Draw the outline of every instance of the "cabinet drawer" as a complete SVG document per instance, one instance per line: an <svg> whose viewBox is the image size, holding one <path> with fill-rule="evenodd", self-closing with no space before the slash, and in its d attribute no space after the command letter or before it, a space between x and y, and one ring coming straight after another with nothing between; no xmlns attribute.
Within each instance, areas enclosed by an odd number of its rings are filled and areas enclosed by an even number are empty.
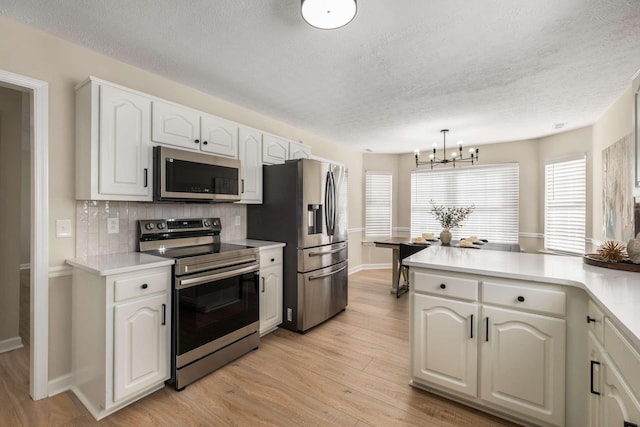
<svg viewBox="0 0 640 427"><path fill-rule="evenodd" d="M519 309L524 309L538 312L564 316L566 311L566 297L564 292L560 291L539 288L535 285L527 286L522 286L507 284L501 284L489 282L483 282L483 303L499 305Z"/></svg>
<svg viewBox="0 0 640 427"><path fill-rule="evenodd" d="M416 292L423 292L441 296L463 299L473 301L478 301L478 283L476 280L422 273L417 271L413 275L413 287Z"/></svg>
<svg viewBox="0 0 640 427"><path fill-rule="evenodd" d="M274 265L278 265L282 264L283 259L282 248L272 249L260 250L259 257L260 255L260 269Z"/></svg>
<svg viewBox="0 0 640 427"><path fill-rule="evenodd" d="M602 310L590 299L588 305L587 319L588 329L592 332L599 342L600 344L604 344L604 314Z"/></svg>
<svg viewBox="0 0 640 427"><path fill-rule="evenodd" d="M604 322L604 334L605 352L608 352L615 364L633 392L636 398L640 400L640 375L637 374L640 372L640 353L607 318Z"/></svg>
<svg viewBox="0 0 640 427"><path fill-rule="evenodd" d="M143 275L135 277L125 278L114 281L114 298L116 302L151 294L159 292L166 292L169 287L169 275L165 273L157 273L159 274Z"/></svg>

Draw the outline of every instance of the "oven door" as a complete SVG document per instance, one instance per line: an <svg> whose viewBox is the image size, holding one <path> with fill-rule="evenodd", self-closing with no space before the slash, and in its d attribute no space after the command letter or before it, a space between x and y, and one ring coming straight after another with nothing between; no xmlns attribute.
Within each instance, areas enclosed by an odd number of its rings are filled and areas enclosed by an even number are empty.
<svg viewBox="0 0 640 427"><path fill-rule="evenodd" d="M258 262L196 274L176 277L173 306L174 306L174 340L177 368L184 366L257 331L259 327L259 300L258 285L259 281Z"/></svg>

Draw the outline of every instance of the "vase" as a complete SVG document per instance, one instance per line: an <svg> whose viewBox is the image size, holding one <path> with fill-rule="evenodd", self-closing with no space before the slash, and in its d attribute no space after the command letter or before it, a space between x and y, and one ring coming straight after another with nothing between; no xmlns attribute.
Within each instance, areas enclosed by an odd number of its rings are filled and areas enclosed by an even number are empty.
<svg viewBox="0 0 640 427"><path fill-rule="evenodd" d="M450 231L446 229L445 229L441 231L440 235L440 239L441 243L443 246L447 246L450 244L452 236Z"/></svg>

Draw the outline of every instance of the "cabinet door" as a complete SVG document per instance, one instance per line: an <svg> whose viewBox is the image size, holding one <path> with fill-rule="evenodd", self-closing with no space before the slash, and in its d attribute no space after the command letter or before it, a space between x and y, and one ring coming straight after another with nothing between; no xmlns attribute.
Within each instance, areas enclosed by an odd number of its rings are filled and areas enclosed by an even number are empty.
<svg viewBox="0 0 640 427"><path fill-rule="evenodd" d="M413 299L412 352L412 374L419 382L424 381L473 397L477 397L477 328L478 308L477 304L416 294Z"/></svg>
<svg viewBox="0 0 640 427"><path fill-rule="evenodd" d="M114 403L156 384L160 384L169 378L169 363L170 311L167 302L167 293L155 296L136 300L135 301L116 305L114 309L114 374L113 397Z"/></svg>
<svg viewBox="0 0 640 427"><path fill-rule="evenodd" d="M604 394L604 385L603 373L604 369L602 356L603 352L594 335L591 331L588 334L588 364L586 367L587 374L589 375L589 382L590 388L588 392L588 427L598 427L602 426L602 397Z"/></svg>
<svg viewBox="0 0 640 427"><path fill-rule="evenodd" d="M241 191L241 203L262 203L262 133L258 130L246 127L240 127L239 132L239 158L241 162Z"/></svg>
<svg viewBox="0 0 640 427"><path fill-rule="evenodd" d="M635 398L617 370L612 363L607 363L604 370L605 374L603 417L605 427L636 427L640 426L640 405Z"/></svg>
<svg viewBox="0 0 640 427"><path fill-rule="evenodd" d="M277 265L267 268L261 269L260 276L260 333L261 335L270 331L282 323L282 301L283 297L282 276L282 265Z"/></svg>
<svg viewBox="0 0 640 427"><path fill-rule="evenodd" d="M558 426L564 424L565 374L565 320L523 312L484 306L483 311L483 326L484 331L481 349L481 399L525 415Z"/></svg>
<svg viewBox="0 0 640 427"><path fill-rule="evenodd" d="M238 124L213 116L202 116L200 133L201 137L201 150L208 153L238 159Z"/></svg>
<svg viewBox="0 0 640 427"><path fill-rule="evenodd" d="M159 101L153 101L152 126L152 140L157 143L170 145L191 150L200 150L200 128L199 130L200 117L199 113L189 109Z"/></svg>
<svg viewBox="0 0 640 427"><path fill-rule="evenodd" d="M263 139L263 146L262 159L264 164L280 164L285 162L288 158L288 151L289 143L288 141L273 135L264 134Z"/></svg>
<svg viewBox="0 0 640 427"><path fill-rule="evenodd" d="M295 159L306 158L306 159L310 158L310 147L290 140L289 145L289 159Z"/></svg>
<svg viewBox="0 0 640 427"><path fill-rule="evenodd" d="M101 85L100 90L99 165L99 193L105 195L117 195L140 196L147 200L151 200L150 171L151 148L150 137L151 101L145 97L112 87Z"/></svg>

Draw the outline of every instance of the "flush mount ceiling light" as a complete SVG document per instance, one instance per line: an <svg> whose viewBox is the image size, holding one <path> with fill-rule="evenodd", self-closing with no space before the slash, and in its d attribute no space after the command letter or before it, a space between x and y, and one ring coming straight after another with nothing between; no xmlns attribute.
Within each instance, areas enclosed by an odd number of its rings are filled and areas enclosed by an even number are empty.
<svg viewBox="0 0 640 427"><path fill-rule="evenodd" d="M321 29L335 29L343 26L347 24L355 17L357 10L356 0L301 0L301 13L304 20L311 26Z"/></svg>

